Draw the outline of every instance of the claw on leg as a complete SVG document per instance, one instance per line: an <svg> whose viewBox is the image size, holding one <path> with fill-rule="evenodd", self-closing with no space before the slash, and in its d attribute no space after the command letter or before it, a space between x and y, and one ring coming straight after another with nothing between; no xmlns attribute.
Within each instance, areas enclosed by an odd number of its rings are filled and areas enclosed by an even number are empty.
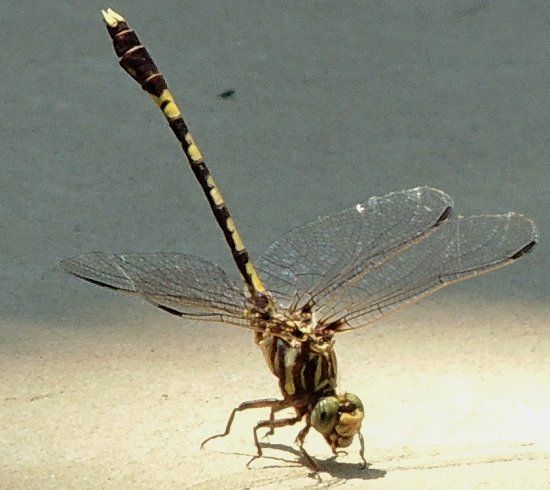
<svg viewBox="0 0 550 490"><path fill-rule="evenodd" d="M247 469L250 469L250 464L255 460L261 457L262 457L263 454L260 448L259 453L259 454L254 455L245 465Z"/></svg>

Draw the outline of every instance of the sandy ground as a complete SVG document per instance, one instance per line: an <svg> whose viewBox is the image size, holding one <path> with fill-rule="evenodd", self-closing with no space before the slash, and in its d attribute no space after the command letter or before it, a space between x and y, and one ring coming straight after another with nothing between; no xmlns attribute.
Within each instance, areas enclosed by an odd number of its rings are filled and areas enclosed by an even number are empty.
<svg viewBox="0 0 550 490"><path fill-rule="evenodd" d="M298 488L328 485L370 488L549 488L550 282L548 263L550 220L548 110L550 75L548 31L550 8L549 0L474 0L346 2L219 0L120 0L111 6L124 13L163 71L217 180L253 257L291 226L346 208L370 196L424 184L443 189L456 199L458 213L471 214L519 211L534 219L542 233L537 250L513 266L456 287L380 323L379 327L342 336L337 342L342 388L358 393L367 407L365 430L369 471L357 472L357 449L333 462L321 437L310 436L307 449L323 463L322 483L308 476L292 444L296 430L281 431L264 443L266 456L247 471L244 465L254 451L250 430L263 411L238 416L233 434L199 450L201 440L221 430L232 407L242 400L277 395L277 386L247 332L220 326L190 326L147 306L67 277L56 265L58 258L96 250L119 252L182 251L213 260L229 272L235 270L207 206L162 117L139 88L119 68L98 12L104 0L29 2L4 0L1 27L2 116L0 177L0 488ZM236 91L228 100L218 96L229 89Z"/></svg>
<svg viewBox="0 0 550 490"><path fill-rule="evenodd" d="M199 450L200 440L222 429L230 409L241 400L278 395L275 383L247 332L216 325L202 327L202 336L193 336L194 327L142 309L146 318L129 320L125 325L89 326L83 334L49 329L39 325L24 329L19 325L8 326L17 340L2 348L1 357L0 479L4 488L318 488L343 485L355 488L546 488L549 481L550 437L550 380L548 310L534 309L529 304L495 305L490 308L444 301L417 307L371 330L344 335L338 340L341 387L359 394L365 402L367 417L364 429L367 445L368 470L358 471L357 447L335 461L319 435L310 435L307 448L323 465L320 483L300 463L293 441L297 429L284 429L264 442L266 457L247 470L244 465L254 452L250 431L255 421L266 415L261 409L238 417L232 434Z"/></svg>

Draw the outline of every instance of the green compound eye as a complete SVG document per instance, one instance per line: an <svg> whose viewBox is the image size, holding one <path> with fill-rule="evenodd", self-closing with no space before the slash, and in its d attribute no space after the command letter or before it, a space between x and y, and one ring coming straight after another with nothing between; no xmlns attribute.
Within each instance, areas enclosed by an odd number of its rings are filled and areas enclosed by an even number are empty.
<svg viewBox="0 0 550 490"><path fill-rule="evenodd" d="M338 420L338 414L340 403L336 397L330 396L332 397L325 397L318 401L312 411L311 418L311 423L316 430L323 434L328 434L332 432Z"/></svg>
<svg viewBox="0 0 550 490"><path fill-rule="evenodd" d="M349 403L353 406L358 409L362 412L364 412L363 404L362 403L360 399L355 395L351 393L346 393L346 397Z"/></svg>

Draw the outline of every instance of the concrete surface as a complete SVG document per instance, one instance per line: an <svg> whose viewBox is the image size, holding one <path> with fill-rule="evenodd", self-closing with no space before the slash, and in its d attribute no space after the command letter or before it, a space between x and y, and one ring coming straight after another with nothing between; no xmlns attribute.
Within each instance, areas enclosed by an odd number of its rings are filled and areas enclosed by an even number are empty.
<svg viewBox="0 0 550 490"><path fill-rule="evenodd" d="M356 471L357 453L333 461L319 437L311 437L308 448L325 466L319 483L297 464L293 431L282 431L266 442L266 457L247 471L243 466L253 452L250 433L256 414L239 418L234 434L199 451L200 440L222 428L230 409L241 400L276 395L276 385L247 332L216 326L187 325L144 304L71 279L55 266L58 258L88 251L180 251L198 254L232 270L232 263L200 192L161 117L139 88L119 69L98 13L108 5L97 2L2 2L2 144L0 200L0 488L289 488L341 486L368 488L548 488L550 355L548 253L549 165L549 5L547 1L338 2L145 2L141 0L110 5L124 14L150 50L183 107L188 123L221 187L252 254L258 254L283 231L318 215L337 211L367 196L423 184L441 188L455 198L459 213L520 211L534 219L543 233L536 251L511 267L450 289L369 329L342 336L338 343L342 387L360 394L368 406L365 427L369 471ZM216 96L229 88L236 93L226 101Z"/></svg>

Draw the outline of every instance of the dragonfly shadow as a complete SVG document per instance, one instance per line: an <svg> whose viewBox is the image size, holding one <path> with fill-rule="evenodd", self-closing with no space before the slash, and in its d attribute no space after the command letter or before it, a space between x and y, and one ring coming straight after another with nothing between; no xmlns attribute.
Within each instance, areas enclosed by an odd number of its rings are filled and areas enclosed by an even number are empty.
<svg viewBox="0 0 550 490"><path fill-rule="evenodd" d="M333 478L346 480L357 479L366 480L382 478L386 475L386 471L370 467L367 463L367 468L361 469L359 463L349 463L341 461L337 461L337 456L334 456L318 462L322 473L329 473ZM264 454L261 459L268 460L278 461L287 465L291 465L295 467L304 467L303 458L299 450L283 444L260 443L261 448L274 449L295 455L297 459L289 459L282 457L270 456ZM278 468L283 465L266 465L262 468ZM312 471L308 474L313 478L318 478L318 474ZM232 453L235 454L243 454L241 453Z"/></svg>

